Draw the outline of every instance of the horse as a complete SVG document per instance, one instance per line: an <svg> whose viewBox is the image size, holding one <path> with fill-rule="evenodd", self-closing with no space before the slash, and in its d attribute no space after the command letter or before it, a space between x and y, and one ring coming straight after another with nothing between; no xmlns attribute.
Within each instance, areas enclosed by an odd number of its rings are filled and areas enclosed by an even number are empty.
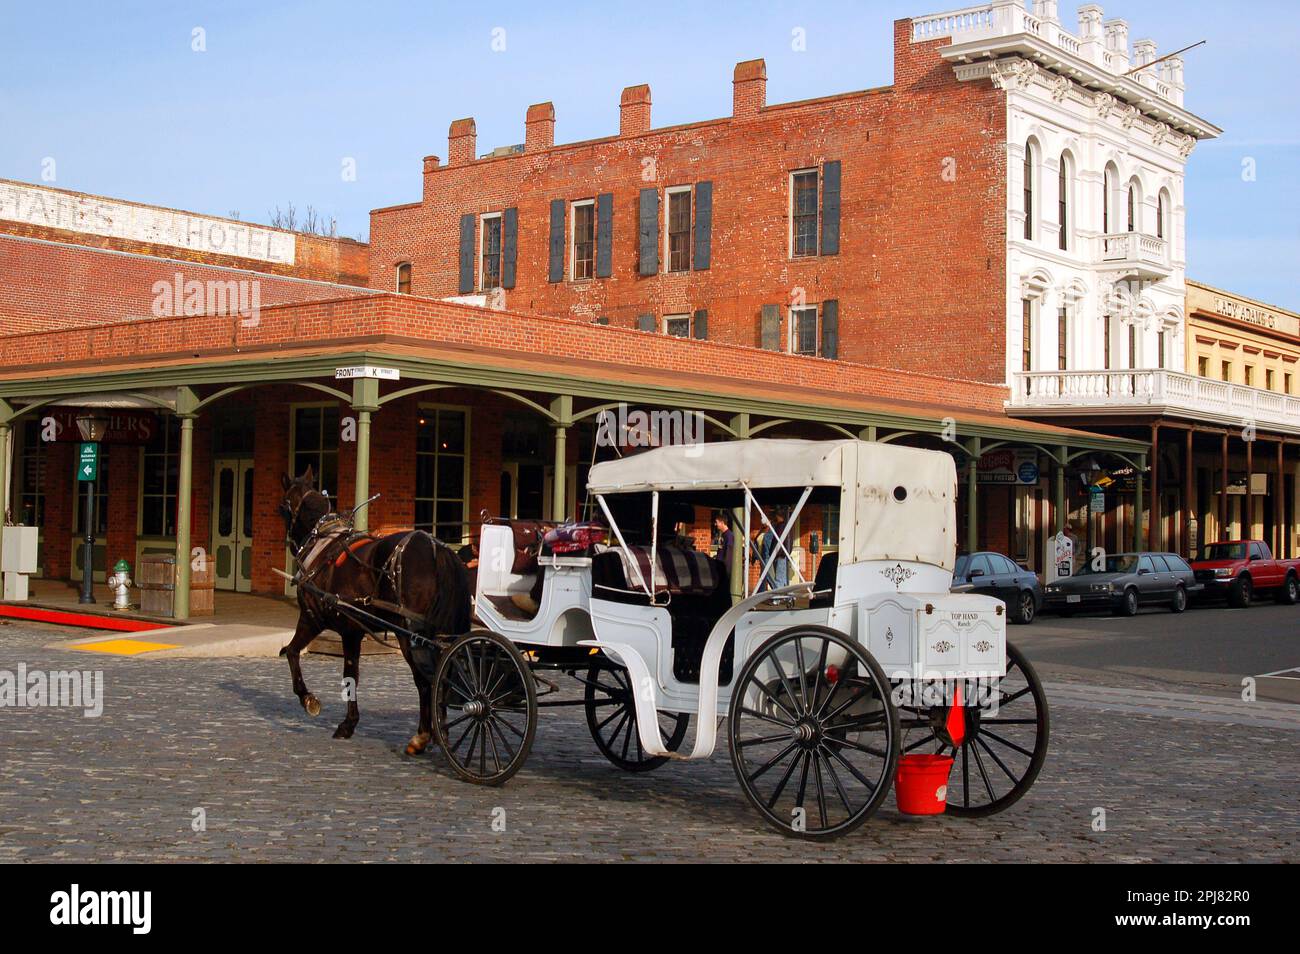
<svg viewBox="0 0 1300 954"><path fill-rule="evenodd" d="M470 592L465 565L452 549L423 530L409 530L377 536L351 529L351 521L334 513L327 494L316 488L311 466L296 479L282 473L283 498L278 509L286 525L286 542L299 566L294 578L300 610L293 639L280 651L289 664L295 694L308 714L314 717L322 711L319 700L308 690L301 672L300 654L325 628L338 632L343 644L347 713L332 737L345 740L352 736L359 720L356 693L361 642L368 631L383 630L385 626L339 608L341 601L352 601L367 614L391 624L418 690L421 707L417 731L405 748L407 755L422 754L432 738L432 686L429 678L413 658L409 630L425 635L460 635L470 630ZM439 651L431 646L435 665Z"/></svg>

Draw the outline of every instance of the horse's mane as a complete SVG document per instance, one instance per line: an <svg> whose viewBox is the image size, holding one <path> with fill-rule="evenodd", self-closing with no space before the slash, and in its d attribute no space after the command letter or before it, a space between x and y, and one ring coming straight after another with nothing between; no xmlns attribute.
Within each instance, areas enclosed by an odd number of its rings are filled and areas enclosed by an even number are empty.
<svg viewBox="0 0 1300 954"><path fill-rule="evenodd" d="M434 572L437 583L433 601L426 616L427 632L443 635L458 635L468 632L471 627L470 602L463 597L469 588L468 573L463 561L450 547L431 537L434 554Z"/></svg>

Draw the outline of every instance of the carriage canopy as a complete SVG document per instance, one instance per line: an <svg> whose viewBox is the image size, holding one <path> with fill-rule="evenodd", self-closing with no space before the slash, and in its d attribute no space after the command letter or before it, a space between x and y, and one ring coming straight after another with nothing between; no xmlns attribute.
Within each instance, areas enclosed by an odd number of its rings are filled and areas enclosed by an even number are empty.
<svg viewBox="0 0 1300 954"><path fill-rule="evenodd" d="M588 491L596 496L654 492L690 497L692 491L716 501L718 491L753 491L802 488L838 488L841 564L881 560L910 560L952 569L956 550L956 472L953 457L946 452L854 440L818 441L779 439L756 439L737 441L667 446L592 466L588 478Z"/></svg>

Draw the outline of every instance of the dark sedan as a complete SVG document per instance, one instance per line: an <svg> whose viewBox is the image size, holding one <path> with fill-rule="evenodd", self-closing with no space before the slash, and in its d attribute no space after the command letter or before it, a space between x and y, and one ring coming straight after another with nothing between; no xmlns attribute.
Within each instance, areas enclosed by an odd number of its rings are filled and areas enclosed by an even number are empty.
<svg viewBox="0 0 1300 954"><path fill-rule="evenodd" d="M992 551L958 555L955 566L952 590L958 592L972 592L994 596L1002 600L1008 606L1008 617L1013 623L1032 623L1043 603L1043 588L1036 574L1024 568L1006 556Z"/></svg>
<svg viewBox="0 0 1300 954"><path fill-rule="evenodd" d="M1142 605L1167 605L1174 613L1181 613L1187 606L1191 597L1200 593L1202 587L1188 563L1175 553L1115 553L1086 563L1075 576L1059 579L1046 587L1045 608L1068 616L1078 611L1109 610L1118 615L1133 616Z"/></svg>

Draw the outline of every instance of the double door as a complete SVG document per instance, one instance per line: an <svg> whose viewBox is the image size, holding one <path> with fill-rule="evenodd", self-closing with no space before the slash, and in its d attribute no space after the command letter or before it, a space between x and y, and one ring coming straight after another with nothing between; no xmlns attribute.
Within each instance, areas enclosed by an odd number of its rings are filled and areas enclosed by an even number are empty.
<svg viewBox="0 0 1300 954"><path fill-rule="evenodd" d="M250 459L231 458L215 460L213 485L212 532L214 575L216 588L241 592L251 592L252 576L253 507L253 484L254 462Z"/></svg>

